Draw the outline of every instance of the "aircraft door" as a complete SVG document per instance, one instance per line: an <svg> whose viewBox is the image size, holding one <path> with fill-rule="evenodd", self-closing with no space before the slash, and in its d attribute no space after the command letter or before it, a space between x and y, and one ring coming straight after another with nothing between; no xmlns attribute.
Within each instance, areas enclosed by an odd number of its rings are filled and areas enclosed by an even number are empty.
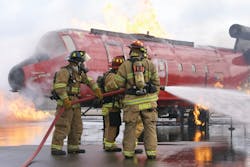
<svg viewBox="0 0 250 167"><path fill-rule="evenodd" d="M117 56L125 55L124 52L123 46L122 43L115 41L105 41L104 44L106 51L108 63L109 64L111 63L113 58Z"/></svg>

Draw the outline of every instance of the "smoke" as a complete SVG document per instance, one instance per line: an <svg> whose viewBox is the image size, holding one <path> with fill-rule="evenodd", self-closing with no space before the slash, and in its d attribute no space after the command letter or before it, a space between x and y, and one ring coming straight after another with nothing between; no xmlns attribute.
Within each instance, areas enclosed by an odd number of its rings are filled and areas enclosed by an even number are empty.
<svg viewBox="0 0 250 167"><path fill-rule="evenodd" d="M242 122L250 123L250 110L249 112L250 105L249 100L250 102L250 95L246 94L247 93L239 92L234 90L230 90L215 88L206 88L194 87L174 86L169 86L164 88L166 91L172 94L188 101L195 104L201 104L209 108L210 112L212 111L215 112L224 114L230 116L235 120Z"/></svg>

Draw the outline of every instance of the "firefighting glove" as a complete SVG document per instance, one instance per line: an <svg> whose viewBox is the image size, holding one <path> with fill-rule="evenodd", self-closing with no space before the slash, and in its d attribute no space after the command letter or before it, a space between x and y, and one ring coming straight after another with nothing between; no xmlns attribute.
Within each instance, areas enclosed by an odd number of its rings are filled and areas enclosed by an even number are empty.
<svg viewBox="0 0 250 167"><path fill-rule="evenodd" d="M70 109L72 105L72 103L70 99L68 98L67 98L63 100L63 105L65 109Z"/></svg>
<svg viewBox="0 0 250 167"><path fill-rule="evenodd" d="M95 97L96 95L98 99L101 100L103 99L103 95L100 88L96 88L94 91L95 93Z"/></svg>

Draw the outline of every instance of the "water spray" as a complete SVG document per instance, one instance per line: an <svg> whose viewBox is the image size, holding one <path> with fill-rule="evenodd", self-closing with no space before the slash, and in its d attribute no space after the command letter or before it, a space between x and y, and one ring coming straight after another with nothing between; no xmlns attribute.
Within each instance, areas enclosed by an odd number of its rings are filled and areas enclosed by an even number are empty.
<svg viewBox="0 0 250 167"><path fill-rule="evenodd" d="M168 87L164 87L164 90L172 94L188 101L191 103L196 104L201 104L209 108L210 111L212 111L230 116L236 120L243 122L250 123L249 111L250 105L249 100L250 102L250 95L249 95L245 93L234 90L227 89L211 88L194 87L178 86L166 86Z"/></svg>

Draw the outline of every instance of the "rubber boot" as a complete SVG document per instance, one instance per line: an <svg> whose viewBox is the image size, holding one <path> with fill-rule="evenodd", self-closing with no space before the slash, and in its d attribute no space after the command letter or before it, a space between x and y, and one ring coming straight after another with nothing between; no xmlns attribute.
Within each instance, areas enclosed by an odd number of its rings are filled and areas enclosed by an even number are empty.
<svg viewBox="0 0 250 167"><path fill-rule="evenodd" d="M124 155L125 159L133 159L135 157L133 156L128 156Z"/></svg>
<svg viewBox="0 0 250 167"><path fill-rule="evenodd" d="M122 150L122 149L116 146L112 146L114 147L105 147L105 151L108 152L121 152Z"/></svg>
<svg viewBox="0 0 250 167"><path fill-rule="evenodd" d="M66 152L62 150L55 149L51 149L51 154L54 155L59 156L66 155Z"/></svg>
<svg viewBox="0 0 250 167"><path fill-rule="evenodd" d="M67 151L69 155L70 154L82 154L86 152L84 149L80 149L76 150L69 150Z"/></svg>
<svg viewBox="0 0 250 167"><path fill-rule="evenodd" d="M142 154L143 152L143 150L141 149L135 149L135 154Z"/></svg>
<svg viewBox="0 0 250 167"><path fill-rule="evenodd" d="M147 158L150 159L156 159L156 156L154 155L148 155Z"/></svg>

